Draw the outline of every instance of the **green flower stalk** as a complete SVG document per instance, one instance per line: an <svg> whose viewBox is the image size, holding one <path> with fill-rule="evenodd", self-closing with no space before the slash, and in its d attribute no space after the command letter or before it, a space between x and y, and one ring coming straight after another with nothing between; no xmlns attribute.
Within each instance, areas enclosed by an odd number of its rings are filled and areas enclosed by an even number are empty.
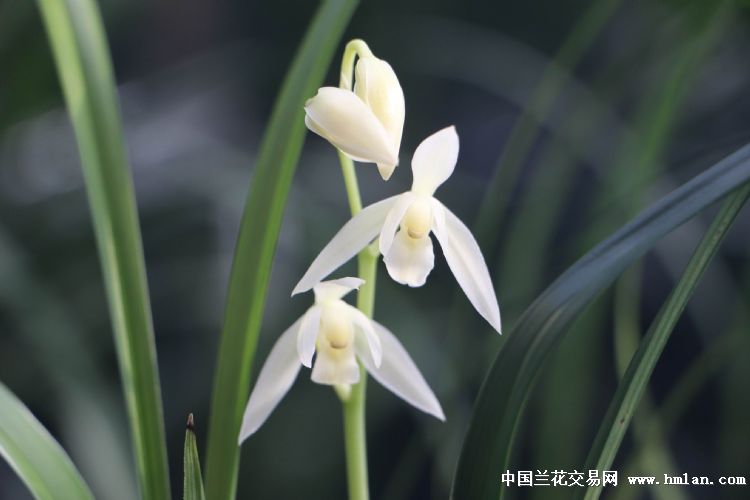
<svg viewBox="0 0 750 500"><path fill-rule="evenodd" d="M311 378L315 382L332 386L342 401L349 495L354 500L369 499L364 408L367 372L392 392L419 409L441 420L445 418L440 404L405 349L390 331L372 319L378 247L374 245L361 251L359 261L359 278L346 278L309 284L315 295L315 304L280 336L262 369L247 405L238 441L242 442L259 429L292 385L302 365L312 369ZM360 213L362 206L353 160L377 164L382 177L388 180L397 164L404 119L404 97L396 76L389 64L375 57L363 41L356 39L347 45L342 63L341 88L323 87L305 105L305 122L309 129L328 140L338 149L349 203L353 215ZM360 290L356 309L343 301L343 296L354 290Z"/></svg>

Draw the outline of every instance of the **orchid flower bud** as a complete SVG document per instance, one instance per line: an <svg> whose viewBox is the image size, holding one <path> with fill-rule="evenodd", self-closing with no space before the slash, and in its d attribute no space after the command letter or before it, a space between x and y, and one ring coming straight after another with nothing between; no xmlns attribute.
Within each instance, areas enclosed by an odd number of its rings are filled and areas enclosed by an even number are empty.
<svg viewBox="0 0 750 500"><path fill-rule="evenodd" d="M327 140L355 161L368 162L386 165L395 165L398 161L398 152L393 148L393 143L384 127L367 105L352 92L334 87L322 87L314 97L308 100L305 106L305 124L309 129Z"/></svg>
<svg viewBox="0 0 750 500"><path fill-rule="evenodd" d="M355 67L355 81L354 92L360 99L366 103L378 119L386 131L398 156L403 131L405 116L405 102L403 92L395 73L390 65L385 61L372 56L360 58ZM378 168L382 177L386 180L390 177L396 165L387 163L378 163Z"/></svg>
<svg viewBox="0 0 750 500"><path fill-rule="evenodd" d="M342 82L344 88L324 87L305 104L305 123L309 129L327 140L353 160L376 164L383 179L388 180L399 162L398 158L405 116L405 105L403 92L395 73L388 63L374 56L362 41L355 41L359 58L354 68L355 79L354 90L350 88L351 77L344 75Z"/></svg>

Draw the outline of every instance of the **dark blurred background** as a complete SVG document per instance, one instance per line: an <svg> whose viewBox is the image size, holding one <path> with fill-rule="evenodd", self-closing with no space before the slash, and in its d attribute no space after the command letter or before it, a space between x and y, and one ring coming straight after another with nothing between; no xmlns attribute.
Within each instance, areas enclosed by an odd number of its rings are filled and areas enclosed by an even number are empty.
<svg viewBox="0 0 750 500"><path fill-rule="evenodd" d="M366 204L410 187L409 159L417 144L434 131L455 123L462 141L457 171L436 195L476 232L497 287L506 332L539 292L578 257L644 207L750 139L750 9L747 1L679 0L390 1L361 2L345 38L361 37L396 69L406 96L407 115L400 167L387 185L370 165L357 168ZM261 135L286 69L318 3L309 1L101 0L114 63L140 212L155 325L174 495L181 495L182 444L186 414L196 414L199 444L204 453L212 377L234 242ZM76 147L38 11L29 0L0 0L0 379L21 398L64 445L100 499L136 498L132 458L107 308ZM625 474L750 475L750 336L749 213L739 219L672 337L614 468ZM425 287L411 291L390 281L381 264L375 316L401 338L443 404L448 421L442 424L416 411L373 382L367 387L370 477L373 499L446 499L473 400L501 341L468 305L437 250L435 269ZM587 310L547 364L525 416L514 469L579 470L629 355L661 305L711 218L708 212L671 234L628 275ZM304 369L293 389L257 435L243 445L239 499L344 498L346 481L339 404L332 390L312 383ZM309 135L290 195L275 261L255 369L256 374L274 340L309 304L309 296L289 298L290 290L314 256L347 219L348 210L335 151L317 136ZM605 490L606 498L747 498L747 488L621 488ZM5 463L0 463L0 499L30 498ZM521 489L518 498L566 498L570 489ZM340 49L325 84L336 85Z"/></svg>

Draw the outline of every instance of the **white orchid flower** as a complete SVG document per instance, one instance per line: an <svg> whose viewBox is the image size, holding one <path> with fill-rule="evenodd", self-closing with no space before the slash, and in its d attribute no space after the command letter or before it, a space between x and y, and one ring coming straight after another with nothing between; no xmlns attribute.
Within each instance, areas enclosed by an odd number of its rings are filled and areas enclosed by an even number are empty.
<svg viewBox="0 0 750 500"><path fill-rule="evenodd" d="M418 146L412 159L413 184L410 191L384 200L366 207L344 225L315 260L293 291L292 295L305 291L357 254L379 236L379 248L390 276L397 282L414 287L422 286L434 265L434 255L430 232L434 233L441 246L447 262L457 281L472 304L497 332L502 332L499 308L487 267L478 245L470 231L452 212L433 196L435 191L454 171L460 143L455 128L451 126L431 135Z"/></svg>
<svg viewBox="0 0 750 500"><path fill-rule="evenodd" d="M307 101L305 108L305 124L312 131L330 142L353 160L363 162L376 163L383 180L389 179L398 163L398 158L405 117L405 104L403 91L391 66L386 62L368 53L361 56L355 65L355 83L353 91L334 87L321 87L315 96Z"/></svg>
<svg viewBox="0 0 750 500"><path fill-rule="evenodd" d="M358 359L373 377L384 386L413 406L441 420L445 419L441 406L416 366L402 345L390 331L342 300L343 296L361 286L365 282L357 278L344 278L323 282L314 286L315 304L279 337L262 368L246 408L239 437L239 443L257 431L293 384L302 365L312 369L311 377L314 382L329 385L346 386L357 383L360 378ZM314 363L312 357L317 353Z"/></svg>

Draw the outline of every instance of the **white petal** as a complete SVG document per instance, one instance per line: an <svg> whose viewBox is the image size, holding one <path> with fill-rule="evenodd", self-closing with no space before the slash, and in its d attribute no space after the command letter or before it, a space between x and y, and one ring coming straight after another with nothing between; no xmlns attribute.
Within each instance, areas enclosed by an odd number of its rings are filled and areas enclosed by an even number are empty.
<svg viewBox="0 0 750 500"><path fill-rule="evenodd" d="M238 440L240 444L248 437L257 431L293 384L301 366L296 347L296 341L302 318L300 318L281 335L273 347L259 375L246 407Z"/></svg>
<svg viewBox="0 0 750 500"><path fill-rule="evenodd" d="M320 322L322 309L318 306L313 306L303 315L302 320L297 337L297 349L300 361L303 365L309 368L312 366L312 360L315 352L316 342L320 326Z"/></svg>
<svg viewBox="0 0 750 500"><path fill-rule="evenodd" d="M417 148L412 159L412 166L413 178L412 191L425 195L431 196L442 183L450 177L456 165L459 148L459 140L454 126L450 126L435 133L424 140Z"/></svg>
<svg viewBox="0 0 750 500"><path fill-rule="evenodd" d="M333 87L324 87L319 89L317 95L308 100L305 106L306 117L305 122L309 129L329 141L335 146L354 159L361 161L394 165L398 163L398 151L394 149L391 137L371 109L356 95L350 91Z"/></svg>
<svg viewBox="0 0 750 500"><path fill-rule="evenodd" d="M347 309L351 315L352 321L359 331L363 333L373 360L376 366L380 366L382 358L382 348L380 340L374 329L372 320L359 310L347 304Z"/></svg>
<svg viewBox="0 0 750 500"><path fill-rule="evenodd" d="M349 260L365 247L379 234L386 216L398 197L394 196L366 207L342 227L316 258L300 281L293 290L292 295L306 291L314 287L326 276Z"/></svg>
<svg viewBox="0 0 750 500"><path fill-rule="evenodd" d="M358 60L355 69L356 78L354 92L368 105L387 131L398 154L400 148L405 116L405 103L403 91L396 75L391 66L386 62L375 57L366 57Z"/></svg>
<svg viewBox="0 0 750 500"><path fill-rule="evenodd" d="M332 352L328 349L322 349L318 352L312 372L311 377L314 382L327 385L346 385L358 383L360 376L360 372L353 348L349 347L343 352Z"/></svg>
<svg viewBox="0 0 750 500"><path fill-rule="evenodd" d="M492 282L484 259L477 243L470 231L453 213L437 200L433 199L434 221L433 230L441 246L447 262L457 281L474 307L490 324L497 332L501 334L501 323L499 307Z"/></svg>
<svg viewBox="0 0 750 500"><path fill-rule="evenodd" d="M399 195L397 200L388 213L383 224L379 240L379 248L382 255L387 255L400 224L406 212L417 196L412 193L409 192Z"/></svg>
<svg viewBox="0 0 750 500"><path fill-rule="evenodd" d="M394 239L389 251L383 258L391 278L399 283L414 287L422 286L434 266L434 254L431 238L427 235L418 239L411 239L404 230L399 230Z"/></svg>
<svg viewBox="0 0 750 500"><path fill-rule="evenodd" d="M377 167L380 174L383 180L387 181L392 175L396 167L398 162L395 164L389 164L377 163Z"/></svg>
<svg viewBox="0 0 750 500"><path fill-rule="evenodd" d="M350 277L343 278L321 282L313 287L316 302L340 299L352 291L358 289L366 282L360 278Z"/></svg>
<svg viewBox="0 0 750 500"><path fill-rule="evenodd" d="M368 371L379 383L410 404L424 412L444 421L445 417L440 404L417 367L405 349L394 335L388 329L373 320L374 327L383 344L383 359L380 367L375 366L366 348L361 341L357 346L357 353Z"/></svg>

